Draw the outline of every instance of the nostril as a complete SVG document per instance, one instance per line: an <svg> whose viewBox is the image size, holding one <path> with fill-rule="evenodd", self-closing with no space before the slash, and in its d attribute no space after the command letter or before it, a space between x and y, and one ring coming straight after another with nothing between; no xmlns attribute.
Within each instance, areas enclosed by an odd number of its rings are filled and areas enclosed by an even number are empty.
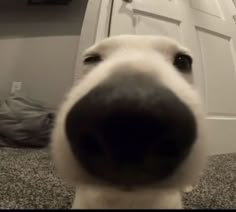
<svg viewBox="0 0 236 212"><path fill-rule="evenodd" d="M81 140L78 144L78 147L80 151L90 155L94 155L94 156L99 154L103 154L104 152L104 148L103 150L101 143L100 145L99 139L92 134L88 134L81 136Z"/></svg>

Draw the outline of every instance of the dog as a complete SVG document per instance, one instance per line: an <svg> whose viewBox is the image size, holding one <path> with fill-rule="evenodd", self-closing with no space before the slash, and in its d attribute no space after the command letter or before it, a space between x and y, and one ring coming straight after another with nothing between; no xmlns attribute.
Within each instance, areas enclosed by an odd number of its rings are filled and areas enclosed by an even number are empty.
<svg viewBox="0 0 236 212"><path fill-rule="evenodd" d="M84 209L182 209L181 192L197 181L206 164L204 112L200 96L193 84L192 69L193 57L190 51L176 41L166 37L146 35L119 35L107 38L87 49L84 54L82 75L77 85L72 88L66 96L58 112L52 135L51 147L53 159L59 173L63 178L76 187L76 192L72 208Z"/></svg>

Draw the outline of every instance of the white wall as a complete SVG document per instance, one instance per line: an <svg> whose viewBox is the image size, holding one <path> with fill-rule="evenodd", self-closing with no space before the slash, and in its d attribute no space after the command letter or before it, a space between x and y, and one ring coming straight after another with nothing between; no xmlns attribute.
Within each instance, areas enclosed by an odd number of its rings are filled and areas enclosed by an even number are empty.
<svg viewBox="0 0 236 212"><path fill-rule="evenodd" d="M27 0L1 0L0 3L0 100L9 94L12 81L22 81L22 91L30 97L43 101L50 105L57 105L63 97L65 92L69 89L73 82L75 64L78 48L79 40L82 24L87 2L86 0L74 0L70 6L27 6Z"/></svg>

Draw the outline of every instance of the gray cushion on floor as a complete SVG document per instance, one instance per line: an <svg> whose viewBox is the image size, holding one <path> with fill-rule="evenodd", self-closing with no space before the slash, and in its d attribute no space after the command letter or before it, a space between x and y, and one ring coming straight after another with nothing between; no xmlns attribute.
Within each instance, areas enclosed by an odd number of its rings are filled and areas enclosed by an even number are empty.
<svg viewBox="0 0 236 212"><path fill-rule="evenodd" d="M46 106L42 103L35 100L29 98L24 95L20 94L13 94L8 97L0 102L0 147L15 147L22 148L26 147L33 148L42 148L48 145L50 138L51 130L53 126L54 120L54 113L55 109L50 108Z"/></svg>
<svg viewBox="0 0 236 212"><path fill-rule="evenodd" d="M29 209L36 208L46 208L50 209L55 208L70 208L71 206L74 193L74 189L61 180L57 174L54 167L49 153L47 149L40 150L0 148L0 208L25 208ZM236 192L236 154L228 154L230 155L225 155L210 157L209 166L198 187L193 190L193 192L184 195L184 201L187 208L236 208L236 200L235 196Z"/></svg>

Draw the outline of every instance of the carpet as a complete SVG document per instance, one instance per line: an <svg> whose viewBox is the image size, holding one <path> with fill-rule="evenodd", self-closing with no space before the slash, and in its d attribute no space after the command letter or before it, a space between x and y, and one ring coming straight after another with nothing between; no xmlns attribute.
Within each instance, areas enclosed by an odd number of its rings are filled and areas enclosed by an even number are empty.
<svg viewBox="0 0 236 212"><path fill-rule="evenodd" d="M71 208L71 206L74 194L74 189L68 185L58 176L50 156L48 149L34 150L36 149L22 149L0 148L0 209L64 209ZM199 183L192 192L183 194L183 198L184 204L186 209L195 208L200 208L198 209L209 208L213 209L218 208L231 209L236 207L236 154L227 154L223 155L213 156L209 158L209 165Z"/></svg>

